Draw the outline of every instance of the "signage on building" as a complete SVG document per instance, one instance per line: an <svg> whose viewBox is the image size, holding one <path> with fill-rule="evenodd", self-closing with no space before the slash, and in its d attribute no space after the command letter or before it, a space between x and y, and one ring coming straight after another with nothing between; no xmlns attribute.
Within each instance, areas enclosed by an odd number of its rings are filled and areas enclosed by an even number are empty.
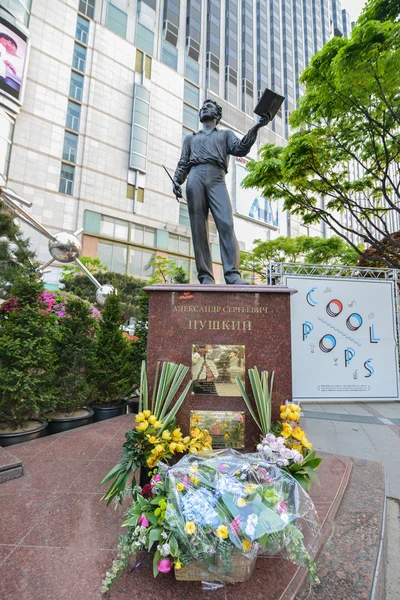
<svg viewBox="0 0 400 600"><path fill-rule="evenodd" d="M399 398L399 370L393 281L380 280L286 276L285 285L298 291L291 298L293 397L299 400L333 401L354 400L387 400Z"/></svg>
<svg viewBox="0 0 400 600"><path fill-rule="evenodd" d="M248 173L246 169L247 160L239 158L235 160L236 178L236 213L255 220L259 222L278 227L279 223L278 216L278 206L277 202L272 202L260 195L260 190L254 188L246 189L241 186L243 180Z"/></svg>
<svg viewBox="0 0 400 600"><path fill-rule="evenodd" d="M23 89L26 76L28 57L29 41L26 28L21 24L20 27L10 14L9 20L6 16L8 14L2 10L0 17L0 94L4 94L18 103L22 104Z"/></svg>

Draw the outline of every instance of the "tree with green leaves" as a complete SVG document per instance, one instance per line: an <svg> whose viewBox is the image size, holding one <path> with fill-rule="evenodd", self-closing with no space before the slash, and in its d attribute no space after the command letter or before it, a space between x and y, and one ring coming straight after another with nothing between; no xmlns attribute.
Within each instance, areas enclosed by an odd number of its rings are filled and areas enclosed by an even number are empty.
<svg viewBox="0 0 400 600"><path fill-rule="evenodd" d="M266 278L266 271L270 262L304 263L309 264L356 265L359 254L339 237L322 238L316 237L301 236L294 238L280 236L276 239L267 241L255 240L253 251L246 253L242 251L240 268L241 272L253 273L259 276L263 282Z"/></svg>
<svg viewBox="0 0 400 600"><path fill-rule="evenodd" d="M79 298L68 298L65 304L65 316L58 319L58 330L59 336L55 339L54 348L57 359L57 365L55 373L55 377L57 388L57 395L53 411L67 416L84 405L89 401L91 393L91 386L89 380L89 374L93 369L96 356L96 335L98 324L97 318L93 316L88 303Z"/></svg>
<svg viewBox="0 0 400 600"><path fill-rule="evenodd" d="M372 0L366 7L350 37L334 37L315 56L299 78L306 91L289 120L294 131L285 147L268 144L262 148L260 161L249 162L249 173L244 182L245 187L258 187L269 200L283 200L284 208L301 217L305 225L324 221L334 233L344 239L363 257L365 251L353 239L360 239L365 247L373 247L377 255L371 255L371 261L383 261L386 266L400 268L400 242L392 236L391 217L400 215L400 182L399 177L400 155L400 24L399 20L400 6L398 1L387 2ZM391 252L386 251L390 242Z"/></svg>
<svg viewBox="0 0 400 600"><path fill-rule="evenodd" d="M24 239L11 213L5 209L4 205L0 200L0 297L5 297L10 289L15 278L19 272L21 267L34 258L34 254L29 247L29 240Z"/></svg>
<svg viewBox="0 0 400 600"><path fill-rule="evenodd" d="M43 289L43 282L37 278L36 264L29 265L19 268L10 293L10 298L0 306L0 421L3 432L5 426L12 431L24 426L24 423L41 414L52 405L56 391L54 374L57 361L53 346L58 336L55 314L47 314L41 296Z"/></svg>
<svg viewBox="0 0 400 600"><path fill-rule="evenodd" d="M81 263L85 266L90 273L97 276L98 273L104 272L108 270L108 267L102 263L98 257L94 257L84 256L79 259ZM74 261L73 263L65 265L62 270L62 278L63 282L68 281L72 279L77 275L81 275L82 271L78 265Z"/></svg>
<svg viewBox="0 0 400 600"><path fill-rule="evenodd" d="M163 256L155 255L149 260L148 266L155 269L153 275L147 285L173 283L189 283L190 279L189 275L183 267L178 267L173 259L169 259Z"/></svg>
<svg viewBox="0 0 400 600"><path fill-rule="evenodd" d="M141 318L141 310L139 306L139 299L144 286L144 282L128 275L111 271L103 271L103 265L90 257L82 257L81 260L94 275L100 284L111 284L118 291L118 295L122 308L124 321L132 317ZM86 275L79 270L74 274L71 270L64 268L60 282L65 290L78 296L95 304L95 300L96 288Z"/></svg>
<svg viewBox="0 0 400 600"><path fill-rule="evenodd" d="M121 328L123 320L122 310L117 292L113 293L107 297L101 316L101 320L96 338L96 348L95 361L91 375L91 382L93 386L93 404L99 406L112 406L120 403L122 397L126 397L131 390L135 377L133 365L133 352L132 343L126 339Z"/></svg>

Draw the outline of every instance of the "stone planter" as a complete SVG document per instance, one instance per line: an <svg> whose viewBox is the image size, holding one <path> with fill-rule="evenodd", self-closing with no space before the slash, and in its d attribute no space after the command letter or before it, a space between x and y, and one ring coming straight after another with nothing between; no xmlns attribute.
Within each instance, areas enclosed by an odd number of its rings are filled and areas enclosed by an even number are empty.
<svg viewBox="0 0 400 600"><path fill-rule="evenodd" d="M10 446L43 437L47 435L47 429L48 425L47 421L40 419L31 419L29 420L37 422L37 427L21 432L10 433L6 433L0 434L0 446L5 447Z"/></svg>
<svg viewBox="0 0 400 600"><path fill-rule="evenodd" d="M67 417L49 417L51 420L48 426L48 434L54 434L66 431L89 424L93 422L94 412L90 407L82 407L82 410L85 410L87 414L79 416L74 416L73 413Z"/></svg>

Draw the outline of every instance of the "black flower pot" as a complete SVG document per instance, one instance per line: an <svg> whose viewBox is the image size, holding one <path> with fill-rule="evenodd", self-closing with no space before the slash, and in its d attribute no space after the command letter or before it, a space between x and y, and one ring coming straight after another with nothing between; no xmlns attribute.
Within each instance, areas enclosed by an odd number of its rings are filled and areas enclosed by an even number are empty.
<svg viewBox="0 0 400 600"><path fill-rule="evenodd" d="M33 429L24 432L6 433L0 434L0 446L5 447L33 440L47 435L47 428L48 424L47 421L40 419L29 419L37 422L37 427Z"/></svg>
<svg viewBox="0 0 400 600"><path fill-rule="evenodd" d="M104 406L100 406L92 405L91 407L94 412L94 416L93 421L96 422L102 421L107 419L112 418L126 414L127 410L127 401L120 402L120 404L108 407Z"/></svg>
<svg viewBox="0 0 400 600"><path fill-rule="evenodd" d="M94 412L90 407L82 407L82 409L87 411L87 415L77 416L72 416L60 418L59 417L51 418L51 421L49 422L48 431L49 434L54 434L66 431L89 424L93 422Z"/></svg>

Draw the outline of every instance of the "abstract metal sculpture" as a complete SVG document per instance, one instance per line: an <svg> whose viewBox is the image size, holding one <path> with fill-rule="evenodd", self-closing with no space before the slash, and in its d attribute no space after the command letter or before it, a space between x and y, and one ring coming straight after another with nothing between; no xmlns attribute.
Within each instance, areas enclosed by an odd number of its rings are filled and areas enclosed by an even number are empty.
<svg viewBox="0 0 400 600"><path fill-rule="evenodd" d="M49 239L48 248L52 258L38 269L41 276L49 266L55 261L63 263L68 263L75 262L96 287L96 300L99 305L103 306L108 295L114 292L114 287L109 284L100 284L94 276L82 263L79 259L82 253L82 246L80 241L77 236L83 232L83 227L73 233L62 231L53 234L41 224L21 206L31 207L32 203L25 200L15 192L7 187L5 178L0 173L0 198L5 204L10 209L18 215L25 222L37 231Z"/></svg>

